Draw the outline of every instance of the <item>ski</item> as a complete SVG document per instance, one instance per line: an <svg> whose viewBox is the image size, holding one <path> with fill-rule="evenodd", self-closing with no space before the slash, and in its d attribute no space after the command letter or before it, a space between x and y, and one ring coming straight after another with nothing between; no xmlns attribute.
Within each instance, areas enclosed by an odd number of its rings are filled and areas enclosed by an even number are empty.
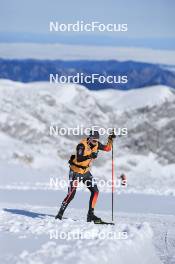
<svg viewBox="0 0 175 264"><path fill-rule="evenodd" d="M111 222L102 221L96 222L91 221L93 222L92 223L96 224L109 225L115 225L115 223ZM69 219L73 221L80 221L78 219L74 219L66 217L61 218L64 220L68 220ZM90 223L91 223L91 222L87 222Z"/></svg>
<svg viewBox="0 0 175 264"><path fill-rule="evenodd" d="M74 219L66 217L62 217L62 220L67 220L78 221L78 219Z"/></svg>
<svg viewBox="0 0 175 264"><path fill-rule="evenodd" d="M99 222L94 222L94 224L108 225L114 225L116 224L112 222L108 222L103 221Z"/></svg>

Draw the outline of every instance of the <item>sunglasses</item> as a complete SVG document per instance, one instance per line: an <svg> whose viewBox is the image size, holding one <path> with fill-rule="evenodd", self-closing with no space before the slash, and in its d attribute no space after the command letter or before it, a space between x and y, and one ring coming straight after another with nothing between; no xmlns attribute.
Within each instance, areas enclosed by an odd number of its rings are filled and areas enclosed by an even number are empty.
<svg viewBox="0 0 175 264"><path fill-rule="evenodd" d="M97 142L100 140L96 139L92 139L92 142L96 143Z"/></svg>

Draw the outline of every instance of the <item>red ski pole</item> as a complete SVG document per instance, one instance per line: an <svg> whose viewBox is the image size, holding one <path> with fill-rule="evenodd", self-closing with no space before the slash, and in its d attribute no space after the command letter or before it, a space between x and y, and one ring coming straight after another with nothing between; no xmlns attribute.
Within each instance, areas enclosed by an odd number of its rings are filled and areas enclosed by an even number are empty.
<svg viewBox="0 0 175 264"><path fill-rule="evenodd" d="M112 222L113 220L113 214L114 200L114 157L113 144L113 140L112 142Z"/></svg>

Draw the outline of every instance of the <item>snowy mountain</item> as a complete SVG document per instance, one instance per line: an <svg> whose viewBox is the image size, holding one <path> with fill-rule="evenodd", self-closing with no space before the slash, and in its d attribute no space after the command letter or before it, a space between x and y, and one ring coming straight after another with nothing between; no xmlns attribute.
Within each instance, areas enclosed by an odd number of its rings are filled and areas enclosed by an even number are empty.
<svg viewBox="0 0 175 264"><path fill-rule="evenodd" d="M108 90L106 91L91 91L82 86L74 85L50 85L47 83L31 83L25 84L5 80L1 80L0 83L0 144L3 151L0 155L1 165L2 170L6 161L29 168L33 171L32 176L26 172L26 178L20 177L20 182L17 177L12 178L8 177L0 184L7 188L23 186L23 188L49 188L49 177L67 178L68 170L68 166L67 161L74 150L76 145L81 137L72 135L56 136L50 135L50 126L55 125L59 128L74 128L78 126L86 127L99 126L104 128L113 127L119 128L126 127L129 135L120 137L116 141L114 147L115 155L116 173L116 177L122 173L126 173L128 177L128 187L126 191L131 192L145 192L169 194L174 192L175 187L174 170L175 157L174 148L175 144L174 140L175 96L174 91L168 87L164 86L147 87L139 90L125 91ZM96 161L92 170L94 176L98 179L109 180L111 173L111 153L99 153L101 158ZM38 170L42 172L42 178L36 176ZM102 142L106 142L106 136L101 137Z"/></svg>
<svg viewBox="0 0 175 264"><path fill-rule="evenodd" d="M123 112L126 111L142 108L147 107L157 106L160 105L165 102L172 102L174 99L174 95L172 90L165 86L161 85L157 85L142 89L138 89L136 90L134 89L127 92L121 91L106 90L98 92L94 92L92 93L98 101L100 101L103 106L109 107L109 106L117 111L119 110Z"/></svg>

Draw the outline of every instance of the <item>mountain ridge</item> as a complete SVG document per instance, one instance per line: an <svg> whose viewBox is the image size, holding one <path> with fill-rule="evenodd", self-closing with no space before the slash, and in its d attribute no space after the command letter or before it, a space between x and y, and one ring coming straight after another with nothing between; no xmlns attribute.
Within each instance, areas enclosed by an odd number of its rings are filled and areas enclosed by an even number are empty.
<svg viewBox="0 0 175 264"><path fill-rule="evenodd" d="M175 88L175 73L174 71L164 67L163 65L131 61L123 61L123 62L115 60L101 61L93 60L77 60L73 61L55 60L47 60L25 59L24 60L18 59L0 59L0 79L8 79L25 83L29 82L42 81L49 81L49 74L58 74L58 76L75 76L78 72L84 74L84 76L90 75L95 73L100 75L107 76L111 75L112 76L127 76L129 82L125 83L116 84L114 83L110 84L106 82L104 83L100 83L97 81L93 83L89 84L84 82L79 84L86 86L89 90L111 89L128 90L130 89L156 85L166 85L170 87Z"/></svg>

